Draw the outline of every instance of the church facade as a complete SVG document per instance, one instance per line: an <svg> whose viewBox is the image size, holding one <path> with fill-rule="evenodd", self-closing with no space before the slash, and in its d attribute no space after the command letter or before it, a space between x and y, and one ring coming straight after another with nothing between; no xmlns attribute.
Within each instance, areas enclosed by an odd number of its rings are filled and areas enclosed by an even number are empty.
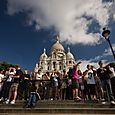
<svg viewBox="0 0 115 115"><path fill-rule="evenodd" d="M56 41L51 48L51 50L49 56L46 54L46 50L45 48L39 59L38 63L37 63L34 71L37 72L39 68L40 69L44 72L42 73L48 72L50 73L55 70L61 72L65 69L69 69L69 68L73 67L74 63L75 65L75 60L73 55L70 51L70 49L69 47L67 52L68 53L66 53L64 48L60 42L58 36Z"/></svg>

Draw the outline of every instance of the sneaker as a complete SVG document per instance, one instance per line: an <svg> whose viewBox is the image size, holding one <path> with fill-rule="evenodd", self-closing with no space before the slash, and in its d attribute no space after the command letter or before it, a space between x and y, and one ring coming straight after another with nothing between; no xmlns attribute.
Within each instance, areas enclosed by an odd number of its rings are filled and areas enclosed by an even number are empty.
<svg viewBox="0 0 115 115"><path fill-rule="evenodd" d="M82 100L80 97L79 97L73 99L75 100L73 101L78 102Z"/></svg>
<svg viewBox="0 0 115 115"><path fill-rule="evenodd" d="M104 102L103 100L102 104L106 104L105 100Z"/></svg>
<svg viewBox="0 0 115 115"><path fill-rule="evenodd" d="M3 97L1 97L0 100L0 102L3 101Z"/></svg>
<svg viewBox="0 0 115 115"><path fill-rule="evenodd" d="M111 101L111 104L114 105L115 105L115 101Z"/></svg>
<svg viewBox="0 0 115 115"><path fill-rule="evenodd" d="M5 103L8 104L10 100L8 98Z"/></svg>
<svg viewBox="0 0 115 115"><path fill-rule="evenodd" d="M77 99L79 101L81 101L81 98L77 96L76 100Z"/></svg>
<svg viewBox="0 0 115 115"><path fill-rule="evenodd" d="M54 98L49 99L52 101L53 99Z"/></svg>
<svg viewBox="0 0 115 115"><path fill-rule="evenodd" d="M105 101L104 97L103 99L102 97L101 101Z"/></svg>
<svg viewBox="0 0 115 115"><path fill-rule="evenodd" d="M9 99L5 98L4 101L5 99L5 101Z"/></svg>
<svg viewBox="0 0 115 115"><path fill-rule="evenodd" d="M13 100L9 103L11 104L15 104L15 100Z"/></svg>

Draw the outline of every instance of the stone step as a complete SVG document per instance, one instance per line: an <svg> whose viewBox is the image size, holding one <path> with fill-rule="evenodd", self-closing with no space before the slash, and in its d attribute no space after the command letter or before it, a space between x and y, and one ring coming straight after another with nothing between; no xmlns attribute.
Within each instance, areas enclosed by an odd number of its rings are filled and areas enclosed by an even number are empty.
<svg viewBox="0 0 115 115"><path fill-rule="evenodd" d="M60 108L64 107L62 108L68 108L66 107L73 108L109 108L114 107L112 105L108 104L103 105L101 104L85 104L77 103L79 104L74 103L70 104L45 104L37 103L35 107L38 108L56 108L56 107ZM11 108L17 107L15 108L25 107L25 104L15 104L13 105L9 104L5 105L7 104L3 104L1 105L0 103L0 108L4 108L2 107L6 108L13 107Z"/></svg>
<svg viewBox="0 0 115 115"><path fill-rule="evenodd" d="M102 106L101 102L95 103L90 101L89 103L89 101L87 102L79 101L81 102L76 102L72 100L58 101L60 100L57 101L45 100L41 100L37 102L36 107L41 108L49 108L47 107L52 108L56 108L54 107L62 108L60 107L67 108L65 107L74 108L91 108L89 107L96 108L101 108L99 107L104 108L110 108L111 106L111 104L109 103L107 103L103 105ZM24 107L24 105L26 105L24 101L20 101L18 99L14 105L2 103L0 105L0 109L2 107L6 108L11 107L18 107L16 108Z"/></svg>
<svg viewBox="0 0 115 115"><path fill-rule="evenodd" d="M32 114L38 113L38 114L42 113L46 113L49 114L47 113L52 114L50 113L55 114L63 114L61 113L65 114L64 113L69 114L73 113L71 114L115 114L115 108L25 108L27 109L21 108L0 108L0 114L3 113L21 113L19 114L24 113L34 113Z"/></svg>
<svg viewBox="0 0 115 115"><path fill-rule="evenodd" d="M56 114L61 113L65 113L70 114L68 113L83 114L88 114L88 113L92 114L96 113L97 114L115 114L115 106L111 105L109 104L111 103L105 103L107 104L103 105L99 102L100 103L88 102L75 102L72 100L67 100L63 101L57 100L58 101L44 100L40 100L36 105L34 108L25 108L24 105L24 101L17 100L15 105L14 103L14 105L1 103L0 106L0 114L3 113L31 113L51 113Z"/></svg>

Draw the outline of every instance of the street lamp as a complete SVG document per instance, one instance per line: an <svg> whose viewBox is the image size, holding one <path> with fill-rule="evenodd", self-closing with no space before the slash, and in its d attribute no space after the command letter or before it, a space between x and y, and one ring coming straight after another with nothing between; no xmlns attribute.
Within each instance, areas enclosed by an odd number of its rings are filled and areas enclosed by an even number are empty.
<svg viewBox="0 0 115 115"><path fill-rule="evenodd" d="M115 60L115 54L110 41L110 35L109 37L110 33L110 30L108 30L105 28L103 28L102 36L106 39L109 44L110 47L114 58Z"/></svg>

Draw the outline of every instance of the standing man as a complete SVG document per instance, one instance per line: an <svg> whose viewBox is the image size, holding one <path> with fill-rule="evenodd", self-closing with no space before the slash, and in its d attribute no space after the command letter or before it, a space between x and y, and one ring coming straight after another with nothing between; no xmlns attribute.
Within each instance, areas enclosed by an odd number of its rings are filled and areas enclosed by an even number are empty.
<svg viewBox="0 0 115 115"><path fill-rule="evenodd" d="M17 90L18 90L18 86L19 86L20 80L23 75L23 72L21 71L20 65L17 65L17 67L16 67L16 74L13 76L12 84L9 92L9 98L7 99L6 104L8 104L9 102L12 104L15 104L16 98L17 98ZM12 97L14 98L11 100ZM10 102L11 101L11 102Z"/></svg>
<svg viewBox="0 0 115 115"><path fill-rule="evenodd" d="M30 79L30 75L28 74L28 70L24 70L24 74L23 77L24 75L23 86L24 90L23 88L24 94L24 100L28 100L27 99L29 95L29 90L30 86L29 85Z"/></svg>
<svg viewBox="0 0 115 115"><path fill-rule="evenodd" d="M105 90L106 91L108 92L109 99L110 97L111 104L115 105L114 97L112 91L111 85L110 76L108 76L112 73L111 72L107 67L103 67L103 65L102 61L99 61L98 64L99 64L99 68L97 70L97 75L100 79L102 84L103 92L102 90L103 94ZM105 104L105 102L101 103L104 104ZM103 95L104 97L104 94Z"/></svg>

